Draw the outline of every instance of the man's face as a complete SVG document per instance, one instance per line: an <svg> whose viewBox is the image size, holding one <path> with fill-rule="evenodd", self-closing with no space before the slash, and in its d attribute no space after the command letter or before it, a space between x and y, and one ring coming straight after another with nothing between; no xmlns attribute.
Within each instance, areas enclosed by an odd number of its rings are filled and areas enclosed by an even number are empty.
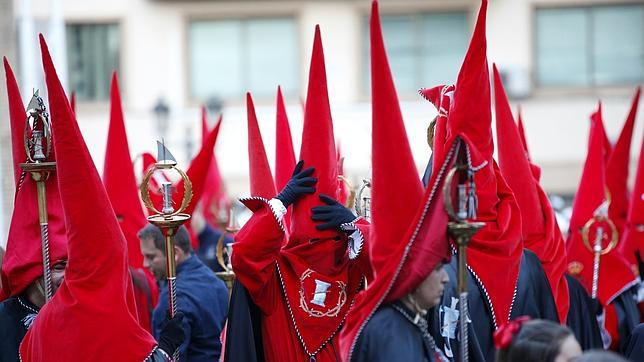
<svg viewBox="0 0 644 362"><path fill-rule="evenodd" d="M154 241L150 236L146 238L141 238L140 240L141 250L144 257L143 266L149 270L153 274L157 280L162 280L166 278L166 272L165 268L166 264L166 257L164 252L156 247Z"/></svg>
<svg viewBox="0 0 644 362"><path fill-rule="evenodd" d="M63 260L54 264L51 270L52 284L52 289L54 295L62 283L64 279L64 274L67 264L67 260Z"/></svg>

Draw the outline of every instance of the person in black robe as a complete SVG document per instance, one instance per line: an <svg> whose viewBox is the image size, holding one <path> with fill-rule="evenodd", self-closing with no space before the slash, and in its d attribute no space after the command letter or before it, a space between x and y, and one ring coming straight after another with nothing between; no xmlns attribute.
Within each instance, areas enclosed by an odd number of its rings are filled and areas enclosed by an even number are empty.
<svg viewBox="0 0 644 362"><path fill-rule="evenodd" d="M249 362L264 362L264 355L261 328L261 311L253 302L244 286L235 278L229 305L228 318L225 337L224 362L242 361Z"/></svg>
<svg viewBox="0 0 644 362"><path fill-rule="evenodd" d="M545 319L558 322L557 311L547 278L539 260L534 253L525 248L521 262L515 300L511 312L510 319L525 315L537 319ZM483 288L477 281L472 273L468 271L468 307L470 321L468 334L469 338L469 357L471 361L493 361L496 353L493 341L494 326L490 307ZM458 260L455 256L446 268L451 281L446 285L441 304L428 314L429 329L438 346L450 359L458 360L459 343L458 319L457 266Z"/></svg>
<svg viewBox="0 0 644 362"><path fill-rule="evenodd" d="M15 362L19 361L18 352L20 344L39 311L41 309L28 300L25 294L18 296L9 298L0 303L0 362Z"/></svg>
<svg viewBox="0 0 644 362"><path fill-rule="evenodd" d="M616 351L623 354L627 348L629 340L631 339L631 334L638 325L640 320L639 310L637 304L636 298L638 286L634 286L621 293L610 303L614 306L617 318L617 331L619 335L619 339L616 344Z"/></svg>
<svg viewBox="0 0 644 362"><path fill-rule="evenodd" d="M640 323L632 332L630 337L625 346L624 354L629 360L634 361L641 361L644 357L644 323Z"/></svg>
<svg viewBox="0 0 644 362"><path fill-rule="evenodd" d="M577 279L565 273L568 286L570 299L570 305L567 320L568 327L570 327L583 350L598 349L603 348L601 336L598 324L595 322L596 318L596 304Z"/></svg>

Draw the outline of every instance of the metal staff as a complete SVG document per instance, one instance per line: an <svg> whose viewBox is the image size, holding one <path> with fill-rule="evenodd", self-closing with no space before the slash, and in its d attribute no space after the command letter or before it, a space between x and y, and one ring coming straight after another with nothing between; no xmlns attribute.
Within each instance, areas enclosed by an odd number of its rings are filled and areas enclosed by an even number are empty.
<svg viewBox="0 0 644 362"><path fill-rule="evenodd" d="M176 272L174 248L174 239L177 231L181 225L190 219L190 215L182 213L188 206L192 198L192 185L187 175L180 169L176 167L177 163L174 157L166 148L162 143L157 141L158 149L158 160L153 167L149 169L142 182L140 188L141 197L145 205L153 214L146 219L161 230L165 237L166 269L170 310L170 317L173 318L177 312L176 281ZM182 202L178 210L175 211L172 202L172 184L169 182L162 183L163 203L162 211L157 210L151 201L149 193L149 183L152 176L156 170L174 170L180 175L184 182L184 193ZM178 360L178 350L173 353L173 360Z"/></svg>
<svg viewBox="0 0 644 362"><path fill-rule="evenodd" d="M221 223L224 231L217 242L216 255L218 264L222 267L222 271L216 273L217 276L224 281L228 289L230 298L232 290L235 275L233 271L231 262L232 250L231 245L225 246L225 238L226 234L234 235L240 229L235 216L234 209L234 205L231 205L229 212L228 220L225 226Z"/></svg>
<svg viewBox="0 0 644 362"><path fill-rule="evenodd" d="M29 172L37 187L37 196L43 266L44 292L46 302L51 299L53 292L52 287L49 245L48 222L48 216L46 198L46 190L45 183L49 177L50 173L56 169L56 163L50 160L48 160L51 152L51 132L49 120L49 116L43 101L36 89L27 107L24 137L24 145L27 158L27 162L19 164L23 171L18 188L20 187L26 172Z"/></svg>
<svg viewBox="0 0 644 362"><path fill-rule="evenodd" d="M581 232L583 241L588 250L594 254L592 286L591 295L593 299L597 298L600 261L602 255L606 255L616 247L618 243L618 232L614 223L614 222L605 215L600 213L592 217L583 227ZM604 238L608 236L602 224L606 224L611 232L611 238L607 246L604 249L603 244ZM591 228L594 224L598 224L595 230L595 239L593 245L591 245L589 236Z"/></svg>
<svg viewBox="0 0 644 362"><path fill-rule="evenodd" d="M446 211L452 221L448 222L448 232L455 239L458 250L457 288L459 300L460 360L464 362L469 361L469 344L467 323L469 319L468 307L467 264L467 247L473 235L483 227L485 223L467 221L476 218L476 201L475 186L473 178L474 172L466 163L460 163L451 169L446 178L443 188L444 203ZM452 201L453 179L457 175L457 193L458 211L455 212Z"/></svg>

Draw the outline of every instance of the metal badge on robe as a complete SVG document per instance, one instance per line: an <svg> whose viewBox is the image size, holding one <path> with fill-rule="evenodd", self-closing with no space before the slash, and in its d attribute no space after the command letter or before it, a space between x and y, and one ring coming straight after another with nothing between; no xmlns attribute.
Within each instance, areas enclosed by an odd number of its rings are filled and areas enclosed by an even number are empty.
<svg viewBox="0 0 644 362"><path fill-rule="evenodd" d="M333 281L325 279L323 276L308 268L302 275L300 279L300 308L306 312L310 317L336 317L341 311L347 300L346 284L341 281Z"/></svg>

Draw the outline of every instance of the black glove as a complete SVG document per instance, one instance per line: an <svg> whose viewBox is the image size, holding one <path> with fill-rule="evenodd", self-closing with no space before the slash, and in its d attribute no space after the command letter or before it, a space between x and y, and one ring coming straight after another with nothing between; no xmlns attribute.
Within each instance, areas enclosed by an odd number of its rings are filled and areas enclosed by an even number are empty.
<svg viewBox="0 0 644 362"><path fill-rule="evenodd" d="M158 342L159 348L171 356L180 346L185 340L186 336L182 324L184 318L184 314L178 311L172 319L167 314L165 325L162 330Z"/></svg>
<svg viewBox="0 0 644 362"><path fill-rule="evenodd" d="M356 217L350 210L339 203L335 199L323 194L318 195L322 201L329 206L316 206L311 209L312 215L311 219L315 221L326 222L316 226L316 229L321 231L324 230L334 229L341 230L340 225L354 221Z"/></svg>
<svg viewBox="0 0 644 362"><path fill-rule="evenodd" d="M276 198L280 200L285 208L292 204L301 196L305 194L310 194L315 192L315 185L318 179L314 177L310 177L313 173L315 169L310 167L302 171L304 161L302 160L297 163L293 172L292 177L282 190L276 197Z"/></svg>
<svg viewBox="0 0 644 362"><path fill-rule="evenodd" d="M639 250L636 250L635 252L635 256L637 261L639 272L639 274L640 278L644 279L644 261L643 261Z"/></svg>

